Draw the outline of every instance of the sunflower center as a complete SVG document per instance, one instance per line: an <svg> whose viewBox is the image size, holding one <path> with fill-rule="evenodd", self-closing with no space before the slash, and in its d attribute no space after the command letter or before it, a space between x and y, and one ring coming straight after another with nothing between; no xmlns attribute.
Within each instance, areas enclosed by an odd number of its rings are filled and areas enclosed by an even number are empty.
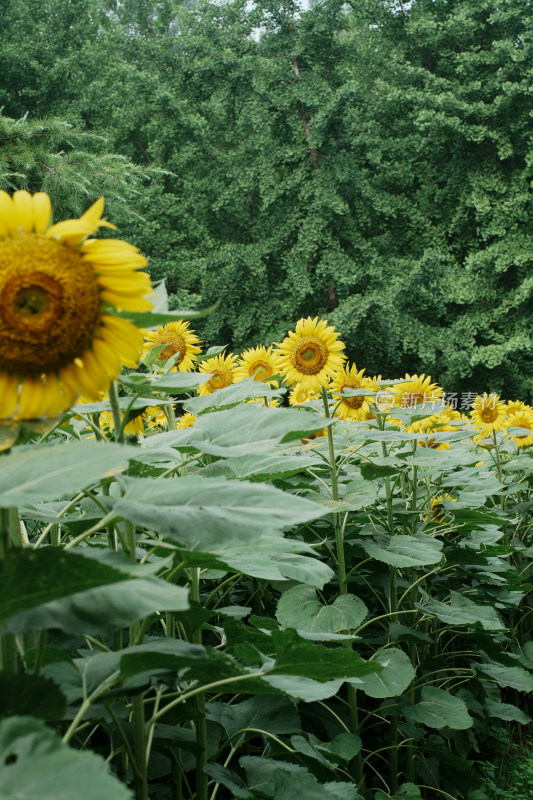
<svg viewBox="0 0 533 800"><path fill-rule="evenodd" d="M0 240L0 368L9 372L36 376L51 371L55 371L70 363L89 347L100 323L101 305L98 283L92 266L83 262L77 251L59 242L42 236L31 234Z"/></svg>
<svg viewBox="0 0 533 800"><path fill-rule="evenodd" d="M222 388L226 385L225 381L225 377L223 373L217 371L213 371L213 376L209 382L215 389Z"/></svg>
<svg viewBox="0 0 533 800"><path fill-rule="evenodd" d="M484 422L490 424L496 420L498 416L498 408L486 408L481 411L481 417Z"/></svg>
<svg viewBox="0 0 533 800"><path fill-rule="evenodd" d="M365 397L361 395L362 396L355 396L343 398L343 403L352 409L359 409L363 404ZM344 388L351 389L361 388L357 386L346 384L341 387L341 394L344 393Z"/></svg>
<svg viewBox="0 0 533 800"><path fill-rule="evenodd" d="M272 367L265 361L260 360L253 363L249 370L249 374L254 377L254 380L261 380L268 377L273 374Z"/></svg>
<svg viewBox="0 0 533 800"><path fill-rule="evenodd" d="M293 357L293 366L303 374L310 375L318 374L328 361L328 351L326 345L318 339L307 337L299 346L295 351Z"/></svg>
<svg viewBox="0 0 533 800"><path fill-rule="evenodd" d="M158 360L166 361L177 353L180 352L176 362L178 365L184 359L186 352L186 343L182 336L173 331L165 331L157 336L153 343L153 346L168 344L168 346L158 355Z"/></svg>

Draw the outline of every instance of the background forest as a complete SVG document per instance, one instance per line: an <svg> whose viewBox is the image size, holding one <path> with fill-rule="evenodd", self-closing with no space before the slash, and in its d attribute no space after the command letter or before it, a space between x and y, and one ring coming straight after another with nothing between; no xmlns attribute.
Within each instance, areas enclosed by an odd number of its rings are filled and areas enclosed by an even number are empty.
<svg viewBox="0 0 533 800"><path fill-rule="evenodd" d="M533 388L533 235L531 227L533 156L533 9L530 0L362 0L325 0L304 13L294 1L179 2L168 0L3 0L0 44L0 188L49 191L59 218L83 211L98 194L105 193L110 217L120 223L119 235L136 243L148 257L153 279L166 278L172 308L202 308L220 300L219 309L196 327L209 344L227 344L236 349L282 339L300 316L321 315L341 330L351 359L372 372L395 378L405 371L429 373L450 391L497 391L505 398L531 399Z"/></svg>

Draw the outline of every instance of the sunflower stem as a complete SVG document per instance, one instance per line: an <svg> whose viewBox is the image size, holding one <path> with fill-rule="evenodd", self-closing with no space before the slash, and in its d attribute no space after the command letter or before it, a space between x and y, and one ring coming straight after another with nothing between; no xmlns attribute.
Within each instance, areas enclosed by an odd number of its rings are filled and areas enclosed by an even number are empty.
<svg viewBox="0 0 533 800"><path fill-rule="evenodd" d="M205 707L205 693L197 694L196 703L198 714L198 720L195 722L197 751L196 758L196 792L195 796L196 800L207 800L208 796L208 785L207 776L204 771L204 767L207 760L207 737ZM190 590L192 600L199 604L200 602L200 568L192 568ZM192 637L193 644L202 644L202 624L193 632Z"/></svg>
<svg viewBox="0 0 533 800"><path fill-rule="evenodd" d="M119 443L124 443L124 429L122 425L122 419L120 410L118 390L118 382L113 380L109 388L109 397L113 419L115 440Z"/></svg>
<svg viewBox="0 0 533 800"><path fill-rule="evenodd" d="M168 406L165 406L164 411L165 415L167 418L168 426L168 430L177 430L177 423L173 405L171 402Z"/></svg>
<svg viewBox="0 0 533 800"><path fill-rule="evenodd" d="M18 524L18 512L16 508L4 508L0 510L0 561L4 560L7 554L8 550L12 548L14 544L13 537L13 524L15 520ZM15 634L7 633L0 636L0 669L8 673L13 674L17 672L18 668L17 647ZM19 533L20 538L20 528L18 525Z"/></svg>
<svg viewBox="0 0 533 800"><path fill-rule="evenodd" d="M344 544L344 531L340 512L334 511L334 524L336 545L337 567L340 595L348 594ZM338 477L332 428L329 424L327 431L332 500L339 501ZM350 726L351 733L358 734L360 728L357 695L357 691L353 685L347 685L347 692ZM364 777L362 756L360 751L351 762L350 771L359 791L364 791ZM322 387L322 397L325 415L327 419L331 419L327 389ZM344 646L352 648L351 642L347 642Z"/></svg>

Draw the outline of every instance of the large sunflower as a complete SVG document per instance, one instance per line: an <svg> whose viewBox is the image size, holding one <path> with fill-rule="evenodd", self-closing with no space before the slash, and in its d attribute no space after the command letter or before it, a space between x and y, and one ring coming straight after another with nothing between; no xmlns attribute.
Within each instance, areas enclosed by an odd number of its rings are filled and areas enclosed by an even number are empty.
<svg viewBox="0 0 533 800"><path fill-rule="evenodd" d="M526 434L518 436L507 436L511 439L520 447L528 446L533 443L533 409L523 403L523 408L507 417L506 422L506 427L517 427L531 430L531 435Z"/></svg>
<svg viewBox="0 0 533 800"><path fill-rule="evenodd" d="M278 380L269 380L270 377L280 372L280 356L276 353L272 352L272 345L268 349L264 346L260 346L243 351L240 357L234 375L234 380L238 381L253 377L255 381L262 381L274 386L278 386Z"/></svg>
<svg viewBox="0 0 533 800"><path fill-rule="evenodd" d="M324 320L308 317L297 322L295 332L290 331L288 336L278 345L281 358L280 366L286 381L291 387L298 382L303 390L312 391L320 391L322 387L327 388L330 380L336 372L342 369L345 357L341 352L344 348L344 344L338 340L339 333Z"/></svg>
<svg viewBox="0 0 533 800"><path fill-rule="evenodd" d="M375 402L373 397L367 395L343 397L344 389L367 389L371 395L379 390L378 384L369 377L364 375L365 369L358 371L354 363L350 369L346 367L336 374L330 386L330 390L337 405L335 415L344 420L367 420L367 416Z"/></svg>
<svg viewBox="0 0 533 800"><path fill-rule="evenodd" d="M121 364L135 368L143 334L132 324L111 314L107 307L130 311L148 311L153 305L146 296L152 292L148 274L138 271L148 263L135 247L123 241L110 239L99 240L86 238L103 226L114 227L102 218L104 202L102 197L81 217L50 225L52 209L49 197L43 193L31 195L25 191L18 191L12 196L0 191L0 418L28 419L54 416L68 409L81 394L96 401L120 372Z"/></svg>
<svg viewBox="0 0 533 800"><path fill-rule="evenodd" d="M506 427L506 421L507 407L505 403L499 401L499 396L494 393L490 394L485 393L482 395L477 395L471 407L470 417L476 427L480 428L483 434L487 435Z"/></svg>
<svg viewBox="0 0 533 800"><path fill-rule="evenodd" d="M194 371L197 354L201 352L200 341L194 331L189 329L189 323L185 321L172 321L154 331L146 331L142 354L143 358L154 347L167 344L157 357L157 360L166 361L175 355L179 354L171 371Z"/></svg>
<svg viewBox="0 0 533 800"><path fill-rule="evenodd" d="M204 360L201 364L198 371L201 373L212 373L212 377L200 386L198 391L200 396L211 394L217 389L224 388L235 382L235 363L238 357L232 353L227 356L224 353Z"/></svg>

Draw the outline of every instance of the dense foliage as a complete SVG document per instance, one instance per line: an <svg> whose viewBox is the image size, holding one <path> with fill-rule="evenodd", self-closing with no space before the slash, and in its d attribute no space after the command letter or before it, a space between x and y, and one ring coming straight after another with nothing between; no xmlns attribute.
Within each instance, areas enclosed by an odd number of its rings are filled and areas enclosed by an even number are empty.
<svg viewBox="0 0 533 800"><path fill-rule="evenodd" d="M6 0L0 37L0 102L9 118L52 116L108 138L110 150L136 163L164 168L172 174L158 176L132 206L144 219L123 229L149 255L154 277L167 276L175 307L205 306L220 299L220 312L203 323L203 334L242 347L263 338L279 338L294 317L326 312L343 329L352 356L375 372L429 371L450 389L496 390L505 396L532 396L532 354L531 128L532 12L530 0L418 0L410 4L372 0L350 4L328 0L301 14L295 2L176 3L171 0L133 2Z"/></svg>

